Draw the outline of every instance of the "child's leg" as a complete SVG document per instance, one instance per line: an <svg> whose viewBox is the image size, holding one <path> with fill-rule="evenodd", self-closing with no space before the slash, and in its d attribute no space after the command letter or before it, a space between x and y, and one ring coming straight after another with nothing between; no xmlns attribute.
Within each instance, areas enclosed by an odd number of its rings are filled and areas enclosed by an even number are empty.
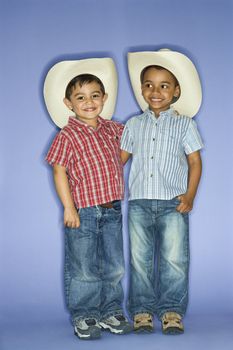
<svg viewBox="0 0 233 350"><path fill-rule="evenodd" d="M70 312L72 319L77 319L94 318L98 320L100 316L99 309L100 309L101 293L102 284L99 269L100 261L98 255L98 240L97 217L97 212L96 207L89 207L80 210L80 218L81 224L78 229L66 228L65 231L65 291L67 306Z"/></svg>
<svg viewBox="0 0 233 350"><path fill-rule="evenodd" d="M131 251L130 282L129 305L129 310L132 316L141 313L148 313L153 315L154 313L156 301L155 288L154 263L155 257L155 247L156 235L154 218L152 204L152 200L145 200L135 200L129 201L129 227Z"/></svg>
<svg viewBox="0 0 233 350"><path fill-rule="evenodd" d="M157 218L157 224L159 232L159 241L158 274L158 297L157 314L160 320L164 313L172 311L176 312L180 315L183 316L186 310L188 298L188 281L189 259L189 245L188 214L182 214L176 211L176 207L180 202L176 199L165 201L161 201L161 211Z"/></svg>
<svg viewBox="0 0 233 350"><path fill-rule="evenodd" d="M113 208L106 208L98 207L101 218L99 229L99 233L101 238L101 245L99 250L101 262L101 271L103 284L102 287L102 292L101 315L102 319L106 319L110 316L120 314L122 314L123 292L121 281L124 274L124 262L123 249L122 226L121 202L117 201L113 203Z"/></svg>

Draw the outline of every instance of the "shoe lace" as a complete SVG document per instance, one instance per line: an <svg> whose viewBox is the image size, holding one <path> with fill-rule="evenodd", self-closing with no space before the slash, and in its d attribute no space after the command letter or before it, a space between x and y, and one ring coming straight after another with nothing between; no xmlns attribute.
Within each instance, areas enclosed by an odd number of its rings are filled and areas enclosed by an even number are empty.
<svg viewBox="0 0 233 350"><path fill-rule="evenodd" d="M94 326L96 324L96 320L94 319L85 319L86 324L89 326Z"/></svg>
<svg viewBox="0 0 233 350"><path fill-rule="evenodd" d="M117 320L121 322L121 321L125 321L126 320L124 316L122 315L115 315L115 317Z"/></svg>
<svg viewBox="0 0 233 350"><path fill-rule="evenodd" d="M152 320L151 321L151 316L147 314L141 314L141 315L137 317L136 315L135 320L136 323L146 324L151 322Z"/></svg>

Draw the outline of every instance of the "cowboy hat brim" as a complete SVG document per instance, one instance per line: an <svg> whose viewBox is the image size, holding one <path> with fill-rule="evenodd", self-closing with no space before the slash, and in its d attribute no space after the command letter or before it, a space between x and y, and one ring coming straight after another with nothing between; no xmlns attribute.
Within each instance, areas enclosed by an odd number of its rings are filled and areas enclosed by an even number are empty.
<svg viewBox="0 0 233 350"><path fill-rule="evenodd" d="M148 108L148 104L145 101L142 95L141 90L140 74L143 69L148 66L153 65L161 66L173 73L179 82L181 94L178 100L171 105L179 114L193 117L198 111L200 107L202 99L202 91L199 76L195 67L191 60L186 56L184 54L166 49L153 52L138 52L128 53L128 64L129 74L133 90L137 101L142 110L144 111Z"/></svg>
<svg viewBox="0 0 233 350"><path fill-rule="evenodd" d="M111 119L114 111L116 101L118 80L117 79L117 74L114 62L111 58L92 58L88 59L67 61L62 61L54 65L49 71L46 76L44 84L44 98L47 109L54 123L61 128L67 124L69 116L73 113L65 106L63 100L65 96L65 91L68 84L75 76L82 74L92 74L98 77L102 82L108 95L108 96L100 116L106 119Z"/></svg>

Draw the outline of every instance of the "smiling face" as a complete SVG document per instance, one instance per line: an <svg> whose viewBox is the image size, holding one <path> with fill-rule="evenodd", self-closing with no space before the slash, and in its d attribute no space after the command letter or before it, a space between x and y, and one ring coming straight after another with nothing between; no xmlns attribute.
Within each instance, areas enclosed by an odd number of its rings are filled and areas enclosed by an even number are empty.
<svg viewBox="0 0 233 350"><path fill-rule="evenodd" d="M180 89L175 78L168 70L164 69L159 69L153 67L146 69L144 74L141 87L142 91L142 95L148 104L150 109L154 112L158 117L160 112L169 109L173 101L174 97L178 98L180 94Z"/></svg>
<svg viewBox="0 0 233 350"><path fill-rule="evenodd" d="M102 111L104 104L107 98L107 94L103 94L100 85L94 81L89 83L84 83L81 87L79 83L75 85L69 98L64 98L64 102L69 109L73 111L78 119L83 122L91 126L96 127L97 123L97 119L99 115Z"/></svg>

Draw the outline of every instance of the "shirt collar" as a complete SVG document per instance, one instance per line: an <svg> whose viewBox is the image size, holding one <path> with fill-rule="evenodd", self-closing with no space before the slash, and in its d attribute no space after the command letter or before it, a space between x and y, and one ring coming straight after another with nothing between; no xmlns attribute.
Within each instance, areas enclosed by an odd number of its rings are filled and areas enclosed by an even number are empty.
<svg viewBox="0 0 233 350"><path fill-rule="evenodd" d="M68 125L72 127L77 128L80 130L84 130L88 129L93 130L98 130L103 125L105 121L102 117L98 116L98 124L97 129L93 129L92 127L76 118L75 116L70 116L68 120Z"/></svg>
<svg viewBox="0 0 233 350"><path fill-rule="evenodd" d="M149 109L146 109L144 113L151 118L156 121L158 121L164 119L168 117L173 117L178 115L176 114L175 110L171 107L165 111L160 112L160 116L158 118L156 117L155 116L154 112L148 108Z"/></svg>

